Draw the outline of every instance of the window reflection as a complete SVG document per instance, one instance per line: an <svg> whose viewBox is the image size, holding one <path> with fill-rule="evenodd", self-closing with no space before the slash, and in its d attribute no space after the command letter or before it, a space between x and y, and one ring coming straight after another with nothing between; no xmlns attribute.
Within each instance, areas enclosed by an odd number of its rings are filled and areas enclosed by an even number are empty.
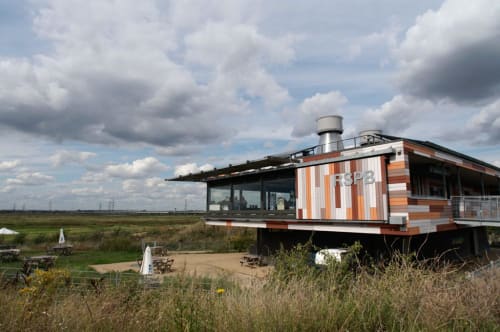
<svg viewBox="0 0 500 332"><path fill-rule="evenodd" d="M295 188L295 178L284 178L282 179L278 179L268 180L264 181L265 205L265 210L286 210L295 209L295 196L294 192Z"/></svg>
<svg viewBox="0 0 500 332"><path fill-rule="evenodd" d="M290 173L287 177L273 178L260 178L254 177L245 182L241 178L230 184L226 183L223 185L210 184L208 190L208 211L221 211L232 210L236 211L251 210L266 210L270 211L291 210L295 210L295 173Z"/></svg>

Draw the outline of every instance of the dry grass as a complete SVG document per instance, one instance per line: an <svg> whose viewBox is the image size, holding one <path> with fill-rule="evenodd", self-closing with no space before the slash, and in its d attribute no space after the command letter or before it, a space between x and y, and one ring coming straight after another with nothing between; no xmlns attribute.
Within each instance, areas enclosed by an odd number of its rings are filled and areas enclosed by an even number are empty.
<svg viewBox="0 0 500 332"><path fill-rule="evenodd" d="M183 275L173 278L159 288L148 289L138 282L99 290L77 290L67 283L65 271L54 271L46 275L34 276L29 288L6 287L0 294L0 330L19 331L23 330L41 331L54 330L87 331L139 331L143 330L162 331L414 331L431 330L498 331L500 327L500 272L494 271L471 280L465 278L463 274L447 267L433 268L405 257L398 257L383 267L347 267L341 264L333 264L323 271L296 266L300 274L276 272L264 286L243 289L224 280L197 279ZM292 269L290 264L281 264L289 273ZM298 257L292 256L289 263Z"/></svg>

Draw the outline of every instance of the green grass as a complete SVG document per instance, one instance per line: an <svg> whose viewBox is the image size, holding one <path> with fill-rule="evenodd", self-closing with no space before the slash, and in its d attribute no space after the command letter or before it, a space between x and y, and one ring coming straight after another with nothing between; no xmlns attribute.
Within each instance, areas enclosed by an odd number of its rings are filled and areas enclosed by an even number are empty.
<svg viewBox="0 0 500 332"><path fill-rule="evenodd" d="M222 227L208 226L201 222L199 215L133 214L114 215L108 214L45 213L2 213L0 217L0 225L19 231L20 235L8 236L0 236L0 244L13 244L22 250L21 255L21 261L15 262L0 263L0 267L17 267L21 265L23 256L46 254L46 249L57 244L60 228L64 228L66 240L74 246L74 254L68 257L61 256L57 261L57 266L76 270L87 270L89 265L128 261L133 261L141 255L141 243L156 243L165 246L170 250L209 250L218 252L246 250L255 240L255 231L246 229L233 229L229 232Z"/></svg>

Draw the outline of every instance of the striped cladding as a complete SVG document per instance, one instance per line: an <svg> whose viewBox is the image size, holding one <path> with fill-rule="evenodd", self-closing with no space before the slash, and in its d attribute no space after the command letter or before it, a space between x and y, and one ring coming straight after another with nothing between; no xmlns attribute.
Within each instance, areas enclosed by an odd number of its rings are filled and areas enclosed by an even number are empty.
<svg viewBox="0 0 500 332"><path fill-rule="evenodd" d="M381 156L376 157L305 167L297 170L297 219L330 220L359 220L376 221L387 220L387 186L385 158Z"/></svg>

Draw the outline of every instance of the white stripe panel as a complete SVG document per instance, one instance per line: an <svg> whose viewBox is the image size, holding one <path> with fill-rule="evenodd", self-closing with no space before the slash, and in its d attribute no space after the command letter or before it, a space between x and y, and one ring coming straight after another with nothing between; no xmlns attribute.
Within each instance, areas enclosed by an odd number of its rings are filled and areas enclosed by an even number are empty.
<svg viewBox="0 0 500 332"><path fill-rule="evenodd" d="M267 227L266 223L256 222L231 222L231 226L236 227L241 227L260 228L265 228ZM204 222L208 225L217 226L227 226L227 223L224 221L206 221Z"/></svg>
<svg viewBox="0 0 500 332"><path fill-rule="evenodd" d="M406 183L396 183L394 184L388 184L388 190L391 191L396 191L407 190Z"/></svg>
<svg viewBox="0 0 500 332"><path fill-rule="evenodd" d="M390 215L391 217L395 216L393 217L406 217L408 220L408 213L406 212L391 212Z"/></svg>
<svg viewBox="0 0 500 332"><path fill-rule="evenodd" d="M359 227L351 226L319 225L297 225L289 224L288 229L296 230L317 231L340 232L354 233L375 234L381 234L381 230L380 227Z"/></svg>

